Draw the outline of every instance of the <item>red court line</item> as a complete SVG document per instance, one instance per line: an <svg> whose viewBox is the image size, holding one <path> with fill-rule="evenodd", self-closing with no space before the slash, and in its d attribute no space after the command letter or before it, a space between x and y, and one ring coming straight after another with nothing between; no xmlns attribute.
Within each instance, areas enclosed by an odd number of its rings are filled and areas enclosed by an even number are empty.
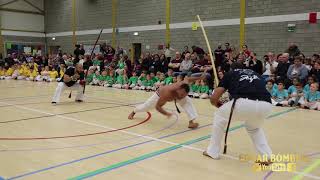
<svg viewBox="0 0 320 180"><path fill-rule="evenodd" d="M147 122L148 121L151 119L151 113L149 112L147 112L148 117L143 121L139 123L129 126L117 129L105 131L92 133L84 134L73 135L63 136L44 137L27 137L7 138L6 137L2 138L0 136L0 140L38 140L55 139L73 138L78 137L89 136L103 134L119 131L135 127Z"/></svg>

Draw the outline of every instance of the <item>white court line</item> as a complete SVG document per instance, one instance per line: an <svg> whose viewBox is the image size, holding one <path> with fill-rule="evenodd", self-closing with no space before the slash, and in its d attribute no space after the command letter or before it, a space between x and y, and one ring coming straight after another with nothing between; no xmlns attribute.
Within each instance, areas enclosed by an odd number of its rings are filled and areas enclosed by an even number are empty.
<svg viewBox="0 0 320 180"><path fill-rule="evenodd" d="M74 118L69 117L61 115L57 115L39 110L31 108L29 108L4 102L0 102L2 104L4 104L16 107L17 108L23 109L27 110L44 114L49 115L54 115L61 118L70 120L93 126L105 128L111 130L115 130L115 128L110 127L94 123L91 123ZM179 145L184 148L201 152L205 151L206 150L202 149L187 145L181 145L181 144L156 138L135 133L123 130L118 131L123 133L139 137L141 137L159 142L160 142L172 145ZM302 174L307 177L314 179L320 179L320 177L310 174L305 174L302 172L297 171L293 172L289 172L291 173L298 174ZM233 160L237 160L238 162L239 158L238 157L222 154L220 155L223 157L225 157ZM175 114L177 118L179 117L177 116L179 115ZM252 164L254 162L247 162Z"/></svg>

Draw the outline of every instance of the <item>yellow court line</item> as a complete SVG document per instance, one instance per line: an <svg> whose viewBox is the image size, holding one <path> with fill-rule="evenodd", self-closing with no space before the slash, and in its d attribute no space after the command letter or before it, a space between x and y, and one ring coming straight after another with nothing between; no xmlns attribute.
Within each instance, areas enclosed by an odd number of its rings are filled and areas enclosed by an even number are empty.
<svg viewBox="0 0 320 180"><path fill-rule="evenodd" d="M320 159L318 159L315 161L310 165L305 168L302 172L302 173L299 174L293 177L292 180L300 180L308 173L309 173L315 169L320 165Z"/></svg>

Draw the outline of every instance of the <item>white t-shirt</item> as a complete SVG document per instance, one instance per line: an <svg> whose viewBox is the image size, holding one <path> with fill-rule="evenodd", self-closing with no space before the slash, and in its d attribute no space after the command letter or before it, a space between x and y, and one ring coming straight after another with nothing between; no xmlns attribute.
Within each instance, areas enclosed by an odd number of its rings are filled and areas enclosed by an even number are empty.
<svg viewBox="0 0 320 180"><path fill-rule="evenodd" d="M269 77L272 73L271 72L271 67L269 62L266 62L265 69L265 73L264 71L263 75L268 75ZM278 66L278 62L274 61L272 62L272 66L274 69Z"/></svg>

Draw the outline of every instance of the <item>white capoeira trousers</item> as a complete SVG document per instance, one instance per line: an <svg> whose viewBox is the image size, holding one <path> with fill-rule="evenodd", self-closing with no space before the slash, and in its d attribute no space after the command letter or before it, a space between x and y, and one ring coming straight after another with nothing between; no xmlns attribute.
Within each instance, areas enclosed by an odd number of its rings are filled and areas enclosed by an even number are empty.
<svg viewBox="0 0 320 180"><path fill-rule="evenodd" d="M231 121L239 120L244 121L244 125L257 151L261 155L266 155L270 157L272 153L271 149L269 146L262 127L264 120L272 110L272 104L267 102L255 100L252 100L241 98L236 101L233 113L232 119ZM210 143L207 149L207 153L214 158L218 158L221 151L222 144L222 140L224 136L226 126L228 122L232 104L233 100L225 104L220 107L215 114L213 124L213 129L211 138Z"/></svg>
<svg viewBox="0 0 320 180"><path fill-rule="evenodd" d="M189 120L195 120L198 116L198 115L194 106L193 106L191 98L187 97L184 98L176 101L184 110L188 116ZM135 113L140 112L147 112L147 111L155 108L158 101L160 97L159 97L157 93L153 93L155 94L149 98L146 102L135 107L134 111Z"/></svg>
<svg viewBox="0 0 320 180"><path fill-rule="evenodd" d="M56 89L55 93L53 97L52 102L56 102L56 103L60 102L60 97L62 92L67 89L70 90L77 90L77 95L75 99L78 100L84 100L83 87L83 86L78 83L75 83L73 86L69 87L63 82L59 82Z"/></svg>

